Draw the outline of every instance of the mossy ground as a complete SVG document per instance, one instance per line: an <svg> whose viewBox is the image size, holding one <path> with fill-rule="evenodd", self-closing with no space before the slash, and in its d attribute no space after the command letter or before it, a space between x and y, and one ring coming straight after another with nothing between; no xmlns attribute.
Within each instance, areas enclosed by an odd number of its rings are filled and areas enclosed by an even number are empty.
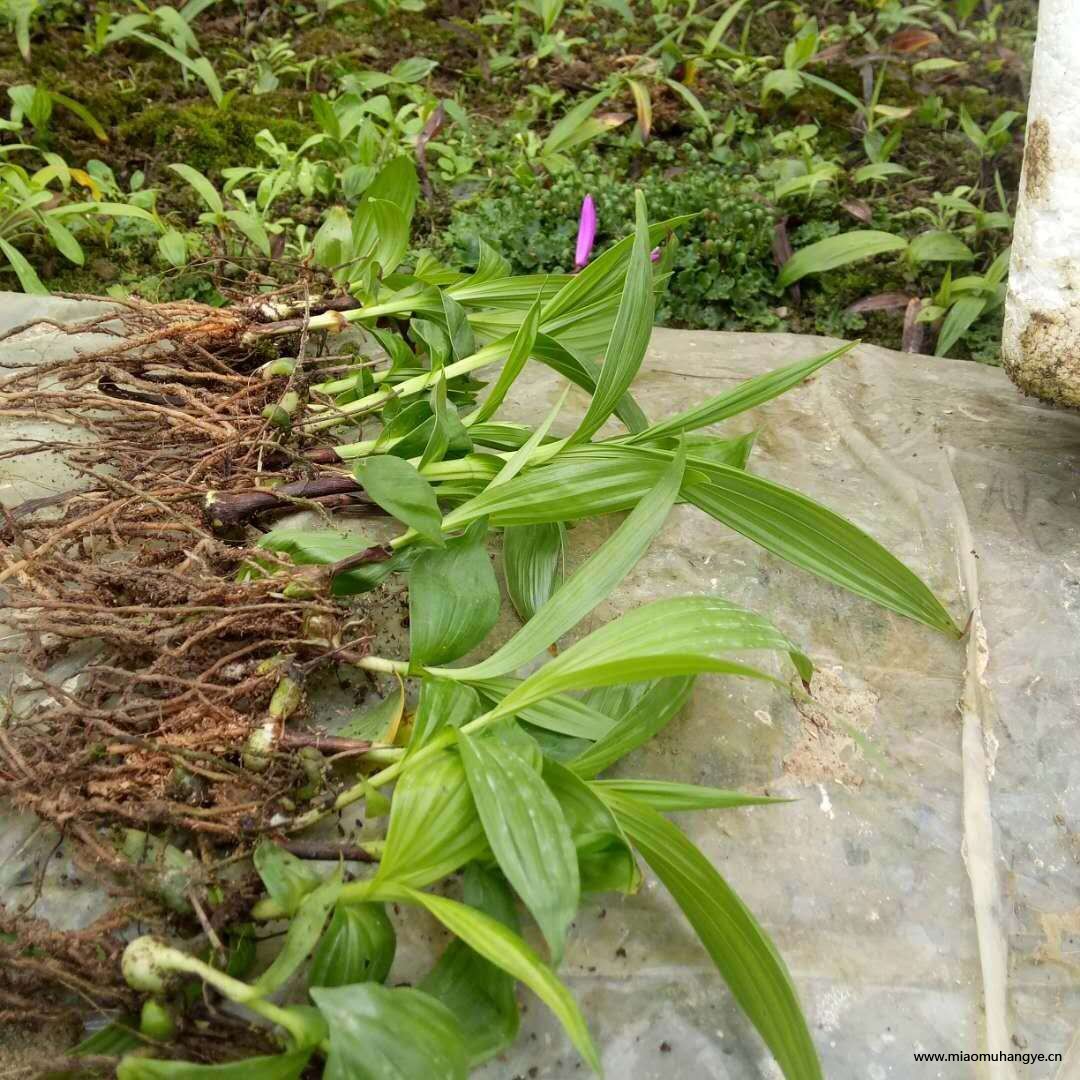
<svg viewBox="0 0 1080 1080"><path fill-rule="evenodd" d="M96 157L110 165L122 183L138 170L159 193L159 208L180 222L203 209L166 166L183 161L220 183L223 168L262 163L253 139L263 128L292 148L319 130L309 107L311 90L330 91L342 69L386 69L411 56L428 56L440 62L426 84L439 96L456 98L470 113L481 199L508 199L515 231L541 232L542 266L512 259L518 269L555 269L567 252L549 250L552 230L535 208L546 201L510 178L521 156L513 140L526 124L544 130L570 103L655 46L662 24L645 13L628 23L610 9L593 7L586 18L570 7L561 19L567 35L585 38L570 54L533 62L526 57L491 74L491 52L506 45L506 34L483 19L502 10L491 0L432 0L423 11L394 10L388 17L353 3L321 19L295 20L302 10L267 4L255 17L240 5L221 1L199 18L199 40L227 89L227 72L254 43L285 39L301 62L316 62L306 81L293 78L269 94L235 93L226 109L215 108L202 85L162 54L135 41L91 53L87 45L94 5L71 2L67 18L36 23L28 69L9 34L0 36L0 83L36 82L83 103L109 133L106 145L70 115L58 115L36 141L76 165ZM647 179L659 171L669 185L690 190L735 180L757 186L750 196L804 243L830 233L864 226L911 233L910 211L963 184L991 192L999 182L1012 205L1019 180L1023 122L993 161L981 159L954 121L961 104L983 128L1007 108L1022 112L1033 14L1022 0L1007 0L991 29L953 37L935 22L942 41L928 53L890 54L881 99L893 106L924 110L930 97L953 119L942 124L914 120L892 159L910 171L902 181L856 187L846 180L809 200L776 202L762 173L781 153L769 146L770 135L804 123L818 126L815 154L840 166L844 178L865 159L860 128L849 104L824 89L809 86L789 101L759 99L757 80L741 85L705 64L692 85L716 123L738 112L741 129L718 161L685 103L659 85L653 89L653 143L643 147L626 124L601 145L599 187ZM750 233L732 239L746 258L727 268L704 247L679 263L690 301L672 300L665 310L670 324L853 334L893 347L900 343L900 314L848 315L847 306L862 297L895 290L926 296L935 290L934 273L910 274L893 259L878 259L802 283L801 295L776 295L766 280L776 271L767 241ZM98 291L113 285L198 291L190 275L160 277L165 268L152 245L105 232L100 242L89 237L86 265L74 267L42 245L28 251L47 284L58 291ZM478 219L468 185L437 184L433 201L422 205L417 225L423 243L462 255L461 236ZM754 54L781 57L798 18L797 6L766 8L754 17L747 48ZM826 28L858 19L871 26L878 6L858 0L826 0L805 11ZM987 360L995 352L1000 312L969 332L955 354ZM864 96L863 75L853 55L842 55L818 71L852 95ZM914 75L911 63L925 55L948 55L964 62L964 67L932 80ZM976 268L984 268L1005 242L1000 236L975 238ZM561 96L562 104L531 119L521 119L539 90ZM318 199L289 210L294 220L317 221L325 206ZM633 113L634 101L625 83L604 107ZM851 203L862 205L870 220L852 216ZM755 289L756 303L732 299ZM709 265L722 280L704 280ZM541 176L544 190L560 181Z"/></svg>

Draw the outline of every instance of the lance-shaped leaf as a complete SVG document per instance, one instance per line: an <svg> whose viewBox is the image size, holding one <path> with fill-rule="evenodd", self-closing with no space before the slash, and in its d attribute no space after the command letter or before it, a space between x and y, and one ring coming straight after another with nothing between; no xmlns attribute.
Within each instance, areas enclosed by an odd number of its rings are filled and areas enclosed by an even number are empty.
<svg viewBox="0 0 1080 1080"><path fill-rule="evenodd" d="M515 609L524 621L528 621L551 598L561 579L565 548L565 530L561 523L545 523L535 525L510 527L505 530L503 540L503 565L508 594Z"/></svg>
<svg viewBox="0 0 1080 1080"><path fill-rule="evenodd" d="M282 947L271 965L256 981L254 988L260 996L264 996L283 986L299 968L317 944L342 887L342 876L340 866L333 876L321 884L303 899L289 922L289 927Z"/></svg>
<svg viewBox="0 0 1080 1080"><path fill-rule="evenodd" d="M419 984L420 989L443 1002L456 1016L464 1039L471 1066L475 1066L513 1045L519 1029L519 1013L514 991L514 980L503 970L476 952L462 940L455 938L444 951L433 969ZM472 862L463 874L463 892L465 903L499 922L515 934L520 933L513 895L497 872L489 871Z"/></svg>
<svg viewBox="0 0 1080 1080"><path fill-rule="evenodd" d="M560 805L539 774L505 742L489 737L459 734L459 749L471 790L490 845L502 871L535 918L548 943L555 965L562 961L567 931L579 903L580 887L575 846Z"/></svg>
<svg viewBox="0 0 1080 1080"><path fill-rule="evenodd" d="M880 254L908 249L908 241L902 237L876 230L858 230L833 236L809 245L796 252L784 264L778 277L778 286L785 289L809 274L817 274Z"/></svg>
<svg viewBox="0 0 1080 1080"><path fill-rule="evenodd" d="M588 441L607 420L633 381L645 355L651 335L655 305L651 262L649 256L649 235L646 206L643 194L639 190L635 192L636 226L633 247L627 267L625 283L597 385L585 416L571 439L572 443Z"/></svg>
<svg viewBox="0 0 1080 1080"><path fill-rule="evenodd" d="M655 810L664 812L709 809L723 809L754 805L781 803L791 801L787 799L750 795L739 792L697 785L656 780L612 779L591 782L593 790L601 794L613 792L633 798L638 802Z"/></svg>
<svg viewBox="0 0 1080 1080"><path fill-rule="evenodd" d="M754 667L730 660L727 653L749 650L773 650L788 653L804 681L809 682L813 665L768 620L715 597L695 596L656 601L631 611L593 632L528 677L492 711L492 717L514 714L518 709L559 692L631 681L636 679L708 672L746 676L771 681L777 681Z"/></svg>
<svg viewBox="0 0 1080 1080"><path fill-rule="evenodd" d="M637 240L636 233L624 238L594 259L585 269L569 278L545 307L543 331L549 332L548 327L556 324L561 319L619 294L624 282L627 264L630 259ZM648 250L674 231L698 215L693 214L675 217L648 226Z"/></svg>
<svg viewBox="0 0 1080 1080"><path fill-rule="evenodd" d="M614 721L606 715L579 699L565 695L554 695L538 703L520 709L517 714L519 718L537 727L565 735L583 739L593 740L602 738L614 727ZM522 680L508 676L477 680L471 683L487 701L497 704L520 685Z"/></svg>
<svg viewBox="0 0 1080 1080"><path fill-rule="evenodd" d="M898 613L957 637L961 632L935 595L918 576L856 525L800 494L745 471L712 463L705 470L708 480L701 482L689 479L682 489L684 497L705 512L784 559Z"/></svg>
<svg viewBox="0 0 1080 1080"><path fill-rule="evenodd" d="M421 684L420 695L407 753L412 754L431 739L440 730L445 727L459 728L482 714L483 708L476 690L458 681L426 675Z"/></svg>
<svg viewBox="0 0 1080 1080"><path fill-rule="evenodd" d="M446 898L406 887L394 890L401 898L423 906L448 929L478 953L523 983L547 1005L559 1020L586 1063L597 1073L601 1072L600 1060L580 1010L570 993L551 970L521 938L496 920L470 907Z"/></svg>
<svg viewBox="0 0 1080 1080"><path fill-rule="evenodd" d="M538 332L532 350L533 356L591 394L595 391L600 368L589 358L578 357L559 340L548 334ZM648 427L647 418L631 394L626 392L615 408L615 413L631 433L641 431ZM604 316L599 348L602 349L610 333L610 326L616 312L612 309L610 318Z"/></svg>
<svg viewBox="0 0 1080 1080"><path fill-rule="evenodd" d="M472 443L453 403L448 400L445 374L440 371L431 395L432 416L428 440L421 457L418 468L422 470L431 463L441 461L452 448L457 452L466 452L472 448Z"/></svg>
<svg viewBox="0 0 1080 1080"><path fill-rule="evenodd" d="M663 524L679 492L685 464L685 451L680 449L674 455L651 492L643 499L609 539L574 573L513 638L488 659L465 669L456 669L455 677L471 679L492 678L514 670L531 659L573 627L604 599L637 563Z"/></svg>
<svg viewBox="0 0 1080 1080"><path fill-rule="evenodd" d="M406 768L394 791L389 826L377 877L382 882L420 887L439 880L473 859L486 854L488 847L460 757L456 751L444 750L423 761L420 766Z"/></svg>
<svg viewBox="0 0 1080 1080"><path fill-rule="evenodd" d="M540 321L541 301L539 296L529 309L513 339L507 358L494 385L481 405L465 422L470 425L487 421L495 414L515 380L521 372L533 349Z"/></svg>
<svg viewBox="0 0 1080 1080"><path fill-rule="evenodd" d="M650 442L685 431L693 431L722 421L778 397L807 378L822 367L852 350L858 343L848 343L827 353L745 380L735 387L654 425L625 439L626 443Z"/></svg>
<svg viewBox="0 0 1080 1080"><path fill-rule="evenodd" d="M551 426L561 410L569 393L568 385L549 411L540 424L522 445L509 455L497 474L487 486L487 490L500 487L511 482L525 466L531 463L538 449L543 442ZM549 456L558 453L565 441L561 441L559 446L550 443L546 451Z"/></svg>
<svg viewBox="0 0 1080 1080"><path fill-rule="evenodd" d="M388 989L375 983L368 982L333 988L314 988L309 992L328 1024L330 1046L323 1076L325 1080L404 1080L422 1077L432 1080L466 1080L468 1069L466 1049L455 1016L445 1005L422 991L411 988Z"/></svg>
<svg viewBox="0 0 1080 1080"><path fill-rule="evenodd" d="M486 525L482 520L472 524L464 535L447 541L444 548L427 551L416 562L410 574L409 606L410 614L411 662L414 668L442 663L459 658L482 641L498 618L500 603L499 588L485 543Z"/></svg>
<svg viewBox="0 0 1080 1080"><path fill-rule="evenodd" d="M611 728L590 747L567 763L569 769L579 776L589 778L598 774L635 749L652 739L683 707L693 687L694 677L684 675L631 685L638 692L624 710L610 712L614 722ZM591 702L591 694L585 701Z"/></svg>
<svg viewBox="0 0 1080 1080"><path fill-rule="evenodd" d="M287 916L293 915L304 898L321 884L323 879L309 864L266 838L262 838L256 846L253 858L254 865L269 895Z"/></svg>
<svg viewBox="0 0 1080 1080"><path fill-rule="evenodd" d="M382 983L390 972L396 948L396 934L383 906L377 903L339 904L335 908L329 925L315 949L308 974L308 987L333 987L368 981Z"/></svg>
<svg viewBox="0 0 1080 1080"><path fill-rule="evenodd" d="M493 525L504 526L575 520L633 508L658 481L667 462L633 448L610 445L592 445L564 450L550 463L525 471L506 484L486 490L446 515L447 530L460 528L481 517L488 516Z"/></svg>
<svg viewBox="0 0 1080 1080"><path fill-rule="evenodd" d="M558 801L570 828L577 854L582 891L592 892L620 891L628 895L640 887L641 874L625 836L609 808L585 782L562 765L550 760L544 760L543 778Z"/></svg>
<svg viewBox="0 0 1080 1080"><path fill-rule="evenodd" d="M896 612L952 635L961 634L944 607L920 578L860 528L807 497L768 480L720 462L689 455L681 497L778 556ZM637 455L670 461L673 451L650 446L628 446L611 443L576 447L565 450L550 464L531 470L500 491L482 494L454 512L467 519L477 510L491 511L493 521L524 518L526 510L504 497L507 490L513 495L532 489L545 493L542 497L559 500L549 484L557 476L565 479L564 505L576 515L587 516L586 505L608 512L643 489L648 470L632 458ZM605 491L604 478L611 478Z"/></svg>
<svg viewBox="0 0 1080 1080"><path fill-rule="evenodd" d="M821 1068L791 978L776 949L757 921L714 867L677 827L652 809L627 796L604 789L603 796L631 840L678 903L739 1003L772 1051L787 1080L821 1080Z"/></svg>
<svg viewBox="0 0 1080 1080"><path fill-rule="evenodd" d="M471 355L477 350L472 329L465 308L444 290L441 297L451 346L452 359L459 360Z"/></svg>
<svg viewBox="0 0 1080 1080"><path fill-rule="evenodd" d="M354 475L373 501L383 509L433 543L442 546L444 542L441 527L441 516L433 489L411 464L399 458L387 455L366 458L354 467Z"/></svg>

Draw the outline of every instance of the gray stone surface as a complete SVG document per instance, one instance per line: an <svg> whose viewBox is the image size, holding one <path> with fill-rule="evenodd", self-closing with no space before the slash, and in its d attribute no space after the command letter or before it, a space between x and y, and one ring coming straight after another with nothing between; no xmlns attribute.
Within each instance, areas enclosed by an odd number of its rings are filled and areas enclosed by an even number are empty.
<svg viewBox="0 0 1080 1080"><path fill-rule="evenodd" d="M795 797L787 806L681 815L682 823L772 933L799 986L828 1077L852 1080L921 1077L1055 1077L1057 1065L915 1064L912 1052L1001 1049L1061 1054L1080 1020L1080 758L1078 634L1080 619L1080 418L1023 400L999 370L861 347L786 397L727 424L731 433L760 432L750 468L819 499L863 526L926 578L961 623L973 612L970 639L956 644L787 566L690 507L677 507L657 542L612 598L593 613L583 631L656 596L711 592L770 615L817 662L816 708L799 710L783 690L731 680L701 678L689 707L658 739L621 765L626 774L694 781ZM637 897L590 899L583 911L563 972L586 1011L612 1078L704 1077L737 1080L778 1075L670 899L650 877ZM825 339L657 330L635 392L648 414L661 417L759 372L829 348ZM529 1000L518 1047L482 1071L485 1077L572 1078L585 1071L542 1006ZM24 895L28 858L18 823L9 823L0 842L0 887L9 901ZM555 376L539 368L516 386L507 411L524 419L542 415L561 389ZM411 915L394 975L406 979L426 965L439 936L433 925ZM0 461L0 497L5 503L56 488L62 477L14 475L20 467ZM571 558L582 559L616 524L604 519L571 530ZM580 416L586 398L575 390L558 428ZM0 297L0 327L26 316Z"/></svg>

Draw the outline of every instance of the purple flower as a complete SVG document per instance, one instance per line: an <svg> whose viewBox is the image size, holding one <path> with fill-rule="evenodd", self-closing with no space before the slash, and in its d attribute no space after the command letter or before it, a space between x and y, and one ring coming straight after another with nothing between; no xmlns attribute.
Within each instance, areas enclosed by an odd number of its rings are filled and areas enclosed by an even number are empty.
<svg viewBox="0 0 1080 1080"><path fill-rule="evenodd" d="M581 209L575 255L575 268L579 270L587 265L595 242L597 227L597 218L595 204L591 194L587 194L583 201Z"/></svg>
<svg viewBox="0 0 1080 1080"><path fill-rule="evenodd" d="M650 260L654 263L658 262L661 257L662 252L660 247L658 246L652 250L650 254Z"/></svg>

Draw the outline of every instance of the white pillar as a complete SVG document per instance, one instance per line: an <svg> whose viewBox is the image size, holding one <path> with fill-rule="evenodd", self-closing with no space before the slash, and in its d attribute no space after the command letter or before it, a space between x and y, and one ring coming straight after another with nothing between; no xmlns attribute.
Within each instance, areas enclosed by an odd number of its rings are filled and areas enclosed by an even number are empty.
<svg viewBox="0 0 1080 1080"><path fill-rule="evenodd" d="M1003 339L1003 362L1010 377L1025 392L1057 404L1080 407L1080 0L1040 0L1025 152L1015 225Z"/></svg>

